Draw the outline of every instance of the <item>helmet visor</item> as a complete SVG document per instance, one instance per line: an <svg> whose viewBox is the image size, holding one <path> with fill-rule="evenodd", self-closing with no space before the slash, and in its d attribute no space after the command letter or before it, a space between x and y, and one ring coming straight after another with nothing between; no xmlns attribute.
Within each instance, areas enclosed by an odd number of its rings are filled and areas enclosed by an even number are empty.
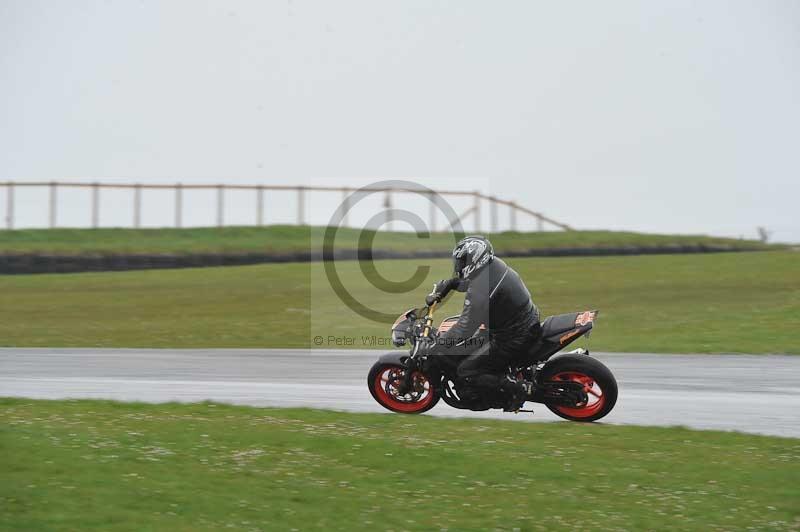
<svg viewBox="0 0 800 532"><path fill-rule="evenodd" d="M463 270L466 265L466 257L453 257L454 276L455 276L461 279L463 275Z"/></svg>

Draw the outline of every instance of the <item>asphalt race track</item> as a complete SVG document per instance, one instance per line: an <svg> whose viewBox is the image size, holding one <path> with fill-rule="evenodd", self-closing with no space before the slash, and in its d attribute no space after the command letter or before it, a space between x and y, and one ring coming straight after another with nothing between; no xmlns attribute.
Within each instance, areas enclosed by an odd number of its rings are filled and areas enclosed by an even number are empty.
<svg viewBox="0 0 800 532"><path fill-rule="evenodd" d="M371 397L366 385L366 374L380 351L348 350L233 349L205 350L97 349L30 349L0 348L0 396L49 399L64 398L103 398L124 401L164 402L169 401L195 402L204 400L260 406L307 407L369 412L385 412ZM720 429L800 438L800 357L773 355L667 355L592 353L612 369L620 385L620 398L613 412L602 421L607 423L668 426L681 425L701 429ZM558 421L544 406L532 404L536 414L477 413L455 410L441 402L429 414L436 416L469 416L531 421Z"/></svg>

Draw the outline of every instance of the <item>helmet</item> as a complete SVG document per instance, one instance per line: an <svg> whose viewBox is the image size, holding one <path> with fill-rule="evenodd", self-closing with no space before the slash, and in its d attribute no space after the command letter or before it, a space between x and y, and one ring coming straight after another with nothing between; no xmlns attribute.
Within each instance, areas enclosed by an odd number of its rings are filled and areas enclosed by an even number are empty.
<svg viewBox="0 0 800 532"><path fill-rule="evenodd" d="M453 251L454 272L461 280L467 280L482 268L494 260L494 252L491 243L485 238L481 236L468 236L459 241Z"/></svg>

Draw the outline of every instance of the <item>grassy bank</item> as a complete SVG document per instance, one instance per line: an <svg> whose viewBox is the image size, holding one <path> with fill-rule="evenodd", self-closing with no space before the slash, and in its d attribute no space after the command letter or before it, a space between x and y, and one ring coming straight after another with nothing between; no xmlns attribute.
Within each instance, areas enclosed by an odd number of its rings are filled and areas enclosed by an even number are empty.
<svg viewBox="0 0 800 532"><path fill-rule="evenodd" d="M798 440L673 429L568 424L543 424L336 413L322 411L261 409L208 404L184 405L142 405L89 401L48 402L24 400L0 400L0 468L0 528L11 530L194 530L387 529L400 530L479 529L542 529L642 530L789 529L800 525L800 444Z"/></svg>
<svg viewBox="0 0 800 532"><path fill-rule="evenodd" d="M265 227L240 227L173 229L62 229L0 231L0 253L46 253L64 255L103 254L180 254L203 253L291 252L321 249L325 227L269 226ZM604 231L576 231L531 233L506 232L492 235L492 242L498 251L522 251L532 249L641 247L676 246L713 246L734 249L774 249L780 246L770 246L753 241L695 235L660 235ZM381 232L376 235L374 249L397 251L431 251L440 252L452 248L454 238L448 233L435 233L426 238L403 232ZM336 238L336 249L359 249L359 230L341 228Z"/></svg>
<svg viewBox="0 0 800 532"><path fill-rule="evenodd" d="M367 347L361 336L388 336L389 325L368 320L349 310L333 292L319 262L221 268L56 275L0 276L0 346L202 347L310 347L315 336L323 336L323 347L332 347L328 337L353 339L352 347ZM800 254L793 252L765 252L759 253L582 258L517 258L508 262L522 274L544 315L593 308L601 310L597 328L587 345L593 349L614 351L800 353ZM366 281L357 261L336 263L342 282L356 299L392 316L421 302L433 281L450 273L449 260L377 261L378 273L395 281L409 278L420 264L431 266L426 282L412 292L392 294L379 290ZM453 297L439 317L459 312L464 297Z"/></svg>

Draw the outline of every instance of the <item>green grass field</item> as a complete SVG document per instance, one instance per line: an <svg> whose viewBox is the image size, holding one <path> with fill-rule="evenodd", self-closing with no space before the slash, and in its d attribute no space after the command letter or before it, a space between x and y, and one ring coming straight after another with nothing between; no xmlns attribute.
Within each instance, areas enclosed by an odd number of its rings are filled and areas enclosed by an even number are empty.
<svg viewBox="0 0 800 532"><path fill-rule="evenodd" d="M367 347L361 336L388 336L389 325L367 320L348 310L332 291L319 262L222 268L0 277L0 346L202 347L309 347L317 334L325 339L322 347L329 347L328 336L353 339L353 347ZM789 251L746 253L586 258L517 258L508 262L522 274L544 315L584 309L601 309L595 332L585 344L591 349L615 351L785 353L800 354L800 253ZM421 263L431 265L426 283L409 293L389 294L369 285L355 260L336 263L344 285L360 300L391 316L421 303L432 281L446 276L452 268L448 259L376 261L377 270L390 280L407 279ZM438 316L457 313L464 298L453 297Z"/></svg>
<svg viewBox="0 0 800 532"><path fill-rule="evenodd" d="M321 248L325 227L269 226L265 227L236 227L180 229L52 229L0 231L0 254L45 253L68 255L97 254L162 254L284 252L316 250ZM660 235L604 231L575 231L530 233L507 232L491 235L494 246L499 251L559 248L690 246L706 245L735 249L776 249L784 246L765 245L755 241L692 235ZM449 233L435 233L426 238L403 232L380 232L376 235L374 249L401 251L439 251L451 249L455 240ZM335 240L337 249L360 249L358 229L340 229Z"/></svg>
<svg viewBox="0 0 800 532"><path fill-rule="evenodd" d="M465 529L570 530L796 530L800 525L800 447L798 440L691 430L555 423L533 424L504 421L467 420L237 407L211 404L149 405L86 401L55 402L0 399L0 529L9 530L285 530L300 529L461 530Z"/></svg>

